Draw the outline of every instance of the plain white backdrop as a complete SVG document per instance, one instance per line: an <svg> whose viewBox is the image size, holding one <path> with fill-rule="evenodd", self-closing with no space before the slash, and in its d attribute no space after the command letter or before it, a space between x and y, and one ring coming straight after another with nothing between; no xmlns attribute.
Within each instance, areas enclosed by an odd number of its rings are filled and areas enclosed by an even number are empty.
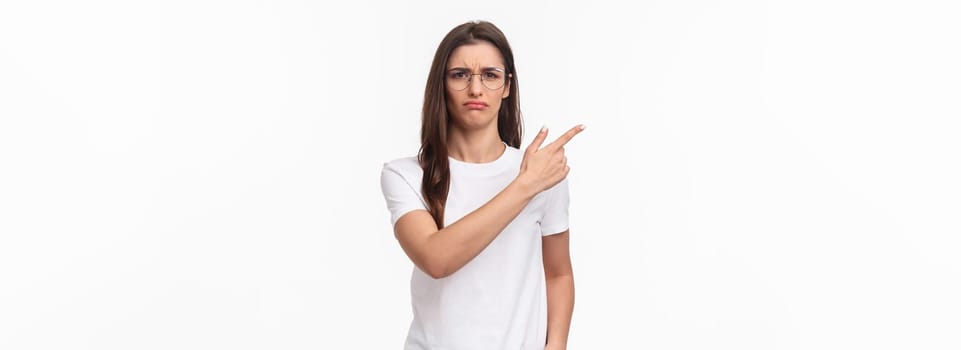
<svg viewBox="0 0 961 350"><path fill-rule="evenodd" d="M515 51L527 145L541 124L552 128L550 139L579 122L589 127L567 147L571 167L571 226L577 297L569 349L961 349L961 185L961 64L961 13L947 1L676 1L541 3L230 1L6 1L0 4L0 349L400 349L410 320L409 281L412 266L394 239L378 181L383 162L416 153L424 83L435 47L450 28L471 19L490 19L506 33Z"/></svg>

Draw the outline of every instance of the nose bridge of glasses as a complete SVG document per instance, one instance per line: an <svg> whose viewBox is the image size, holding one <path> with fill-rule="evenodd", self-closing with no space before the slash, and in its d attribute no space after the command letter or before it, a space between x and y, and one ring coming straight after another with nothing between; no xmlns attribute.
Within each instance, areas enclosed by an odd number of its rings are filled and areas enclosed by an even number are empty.
<svg viewBox="0 0 961 350"><path fill-rule="evenodd" d="M485 73L471 73L468 79L468 88L472 88L475 81L481 86L478 87L487 87L487 82L483 74ZM474 79L474 76L479 76L479 79Z"/></svg>

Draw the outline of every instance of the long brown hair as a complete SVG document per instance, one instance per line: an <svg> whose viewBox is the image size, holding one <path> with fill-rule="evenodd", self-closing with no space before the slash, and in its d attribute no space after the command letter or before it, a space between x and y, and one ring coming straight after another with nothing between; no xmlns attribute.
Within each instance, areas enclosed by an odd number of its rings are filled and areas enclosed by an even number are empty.
<svg viewBox="0 0 961 350"><path fill-rule="evenodd" d="M446 70L450 54L458 47L483 41L489 42L499 49L504 61L510 90L507 98L503 100L498 113L497 126L500 139L511 147L519 148L522 135L522 122L519 103L517 76L512 51L504 34L494 24L484 21L472 21L453 28L440 43L434 56L427 81L422 112L421 145L418 156L419 163L423 169L422 192L439 230L444 227L444 212L450 185L450 173L447 144L448 140L447 130L449 119L447 104Z"/></svg>

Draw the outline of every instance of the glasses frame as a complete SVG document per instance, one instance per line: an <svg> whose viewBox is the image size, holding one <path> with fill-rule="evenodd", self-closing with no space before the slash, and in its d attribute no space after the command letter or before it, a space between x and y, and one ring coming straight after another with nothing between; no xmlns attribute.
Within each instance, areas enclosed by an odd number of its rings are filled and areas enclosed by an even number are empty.
<svg viewBox="0 0 961 350"><path fill-rule="evenodd" d="M477 75L481 76L481 85L485 88L492 91L498 90L504 87L509 79L512 75L504 69L497 67L487 67L489 68L484 68L482 73L472 73L469 69L463 68L454 68L450 69L445 72L445 82L447 87L455 91L462 91L467 89L470 87L473 80L473 76ZM464 87L460 89L457 89L452 86L449 81L450 79L449 74L454 71L461 71L469 74L467 81ZM483 74L489 71L495 71L504 74L504 80L500 86L496 88L491 88L487 85L487 81L484 77Z"/></svg>

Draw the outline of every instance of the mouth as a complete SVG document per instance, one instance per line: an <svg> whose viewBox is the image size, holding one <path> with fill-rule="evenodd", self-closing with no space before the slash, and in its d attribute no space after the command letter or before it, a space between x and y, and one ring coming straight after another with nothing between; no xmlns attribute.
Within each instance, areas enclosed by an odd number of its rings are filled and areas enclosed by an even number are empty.
<svg viewBox="0 0 961 350"><path fill-rule="evenodd" d="M479 110L484 109L488 107L488 104L482 101L474 100L472 100L465 103L464 102L464 106L471 110Z"/></svg>

